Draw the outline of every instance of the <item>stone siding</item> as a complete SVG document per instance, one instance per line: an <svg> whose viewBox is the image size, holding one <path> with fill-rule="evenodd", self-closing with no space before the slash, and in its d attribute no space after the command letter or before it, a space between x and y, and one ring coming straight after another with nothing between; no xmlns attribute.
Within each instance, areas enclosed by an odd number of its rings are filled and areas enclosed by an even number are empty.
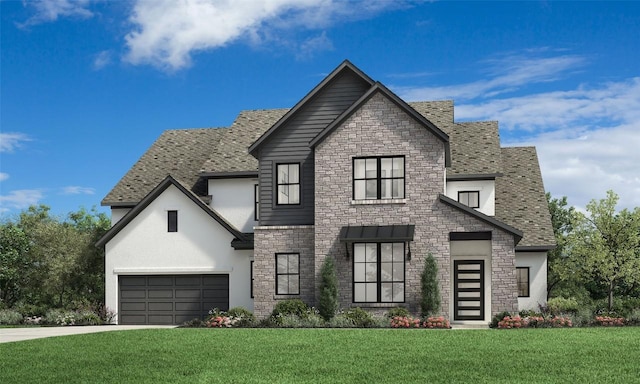
<svg viewBox="0 0 640 384"><path fill-rule="evenodd" d="M254 313L257 318L264 318L269 316L278 300L298 298L310 305L315 305L314 234L314 226L259 226L254 229L255 242L254 257ZM300 253L300 295L276 295L276 253Z"/></svg>
<svg viewBox="0 0 640 384"><path fill-rule="evenodd" d="M492 249L493 255L492 267L495 271L492 280L492 311L517 309L514 244L512 236L439 201L439 194L444 193L445 171L445 148L442 142L392 102L378 92L315 148L315 269L319 270L326 257L334 257L338 274L340 302L342 308L367 305L352 303L352 249L347 257L345 244L340 242L338 237L341 226L415 224L414 241L410 243L412 259L406 260L405 279L405 303L400 303L415 313L419 312L420 278L426 256L432 252L438 263L442 314L450 318L449 307L452 287L449 245L449 232L493 231ZM373 156L394 156L405 155L405 199L391 203L358 204L352 202L352 157ZM378 310L389 305L368 305Z"/></svg>

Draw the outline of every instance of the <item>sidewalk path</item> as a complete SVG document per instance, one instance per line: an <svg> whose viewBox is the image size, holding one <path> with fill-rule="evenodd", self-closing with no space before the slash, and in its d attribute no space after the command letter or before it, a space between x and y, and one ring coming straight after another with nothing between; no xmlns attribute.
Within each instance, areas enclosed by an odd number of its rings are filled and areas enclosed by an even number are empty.
<svg viewBox="0 0 640 384"><path fill-rule="evenodd" d="M75 326L53 327L35 327L13 328L0 328L0 343L21 341L26 340L50 337L74 335L109 331L132 330L140 329L163 328L175 328L175 326L141 325L105 325L101 326Z"/></svg>

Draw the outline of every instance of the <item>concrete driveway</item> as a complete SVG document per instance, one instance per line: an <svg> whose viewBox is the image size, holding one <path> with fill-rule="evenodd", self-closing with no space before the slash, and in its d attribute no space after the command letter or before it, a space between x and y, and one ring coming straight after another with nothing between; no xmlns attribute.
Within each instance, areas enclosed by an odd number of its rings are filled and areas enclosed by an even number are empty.
<svg viewBox="0 0 640 384"><path fill-rule="evenodd" d="M14 328L0 328L0 343L21 341L26 340L50 337L63 336L101 332L113 331L145 329L160 328L175 328L175 326L141 325L105 325L101 326L76 326L54 327L36 327Z"/></svg>

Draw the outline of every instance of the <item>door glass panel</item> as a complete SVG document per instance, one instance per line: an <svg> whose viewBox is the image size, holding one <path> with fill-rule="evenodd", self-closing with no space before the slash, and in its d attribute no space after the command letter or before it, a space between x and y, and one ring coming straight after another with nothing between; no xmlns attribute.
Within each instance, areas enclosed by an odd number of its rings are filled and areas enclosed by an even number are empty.
<svg viewBox="0 0 640 384"><path fill-rule="evenodd" d="M381 246L381 261L384 262L389 262L393 260L393 244L391 243L382 243Z"/></svg>
<svg viewBox="0 0 640 384"><path fill-rule="evenodd" d="M354 244L354 260L356 263L365 261L366 248L365 244L359 243L361 244Z"/></svg>
<svg viewBox="0 0 640 384"><path fill-rule="evenodd" d="M458 286L458 288L463 289L479 289L480 287L480 283L460 283L459 281Z"/></svg>
<svg viewBox="0 0 640 384"><path fill-rule="evenodd" d="M377 260L377 244L375 243L366 243L366 261L369 262L376 262Z"/></svg>

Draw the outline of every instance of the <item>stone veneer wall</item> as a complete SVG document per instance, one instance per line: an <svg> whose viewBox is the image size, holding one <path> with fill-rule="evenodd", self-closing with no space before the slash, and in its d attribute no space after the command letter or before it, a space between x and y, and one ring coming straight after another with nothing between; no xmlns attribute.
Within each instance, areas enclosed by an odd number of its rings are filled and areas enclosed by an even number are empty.
<svg viewBox="0 0 640 384"><path fill-rule="evenodd" d="M378 92L315 148L315 269L319 271L325 257L334 257L338 274L340 304L342 308L356 306L382 309L390 306L375 304L369 305L352 303L352 255L347 258L345 246L338 238L340 227L347 225L372 225L415 224L415 237L411 245L412 260L405 260L405 303L399 304L419 313L420 277L426 255L432 252L438 263L438 277L442 296L441 313L448 317L452 285L451 280L451 262L449 254L449 232L493 231L492 285L492 314L504 310L517 310L514 240L512 236L439 201L439 194L444 193L445 150L442 142L387 98ZM388 203L361 204L352 202L352 158L364 156L394 156L405 155L405 199Z"/></svg>
<svg viewBox="0 0 640 384"><path fill-rule="evenodd" d="M310 305L315 305L315 295L314 291L315 283L314 256L314 226L259 226L254 228L254 242L255 246L254 253L254 313L257 318L264 318L269 316L278 300L298 298ZM275 253L300 253L300 295L276 295L276 270Z"/></svg>

